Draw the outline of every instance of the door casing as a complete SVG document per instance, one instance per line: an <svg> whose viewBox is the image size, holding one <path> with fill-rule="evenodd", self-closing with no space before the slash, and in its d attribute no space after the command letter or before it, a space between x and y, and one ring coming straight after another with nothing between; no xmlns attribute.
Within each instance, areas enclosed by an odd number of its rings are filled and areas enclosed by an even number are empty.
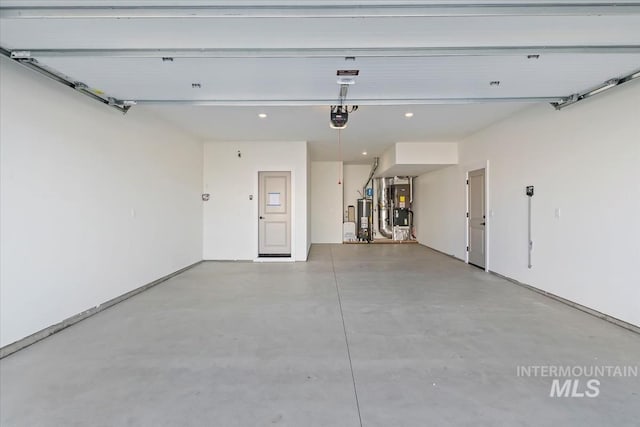
<svg viewBox="0 0 640 427"><path fill-rule="evenodd" d="M294 228L293 201L293 173L289 170L284 170L280 171L257 171L258 180L257 233L258 240L257 245L257 258L267 258L272 257L289 258L293 257ZM285 185L285 193L284 208L285 213L279 213L271 214L263 211L263 205L266 201L268 197L268 189L263 187L262 179L267 179L271 176L275 178L282 174L286 175L288 181ZM283 219L286 223L286 237L288 244L283 246L280 250L270 251L262 246L262 239L266 237L266 228L269 215L282 216L274 219ZM282 221L273 221L274 224ZM281 193L280 198L284 197Z"/></svg>
<svg viewBox="0 0 640 427"><path fill-rule="evenodd" d="M490 196L490 163L488 159L486 162L472 162L469 164L462 165L465 171L465 180L469 180L469 174L475 170L484 169L485 177L484 197L485 197L484 211L485 221L485 263L484 270L489 273L490 269L490 253L491 241L490 237L491 225L491 219L493 215L490 205L491 201ZM465 243L468 248L470 242L469 227L469 218L465 218ZM463 214L465 217L470 208L469 203L469 186L465 184L465 198L466 210ZM470 264L469 252L465 250L465 262Z"/></svg>

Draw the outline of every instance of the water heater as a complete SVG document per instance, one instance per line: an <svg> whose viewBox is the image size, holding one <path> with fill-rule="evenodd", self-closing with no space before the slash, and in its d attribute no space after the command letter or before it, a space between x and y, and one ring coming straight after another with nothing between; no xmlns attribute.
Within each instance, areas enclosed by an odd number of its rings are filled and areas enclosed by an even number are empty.
<svg viewBox="0 0 640 427"><path fill-rule="evenodd" d="M372 241L372 199L365 198L357 199L357 234L358 240L363 241Z"/></svg>

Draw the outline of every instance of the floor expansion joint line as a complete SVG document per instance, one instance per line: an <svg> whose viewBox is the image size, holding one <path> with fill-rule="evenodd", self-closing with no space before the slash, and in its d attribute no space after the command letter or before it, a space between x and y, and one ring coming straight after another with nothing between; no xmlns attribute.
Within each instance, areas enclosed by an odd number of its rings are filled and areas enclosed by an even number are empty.
<svg viewBox="0 0 640 427"><path fill-rule="evenodd" d="M334 279L335 287L336 285L337 298L341 317L347 353L352 379L357 410L359 422L360 427L363 427L357 389L351 356L346 327L342 305L340 293L334 261L333 252L332 248L330 248L331 262Z"/></svg>

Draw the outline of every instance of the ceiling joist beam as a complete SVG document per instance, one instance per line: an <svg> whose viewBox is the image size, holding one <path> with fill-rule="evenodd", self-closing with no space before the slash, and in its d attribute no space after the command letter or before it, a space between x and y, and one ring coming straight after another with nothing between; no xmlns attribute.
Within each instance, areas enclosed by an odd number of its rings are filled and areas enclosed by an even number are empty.
<svg viewBox="0 0 640 427"><path fill-rule="evenodd" d="M15 5L0 8L0 19L110 19L197 18L296 18L396 18L415 17L420 18L457 17L518 16L591 16L640 14L640 2L584 2L580 3L564 2L524 2L490 3L477 1L464 3L436 2L424 3L410 2L391 4L382 4L378 2L330 2L311 4L302 4L282 3L274 5L254 4L222 4L214 5L150 6L36 6L28 7Z"/></svg>
<svg viewBox="0 0 640 427"><path fill-rule="evenodd" d="M640 54L640 44L626 44L624 45L582 45L560 46L465 46L449 47L445 46L398 48L252 48L192 48L170 49L17 49L10 51L13 59L60 57L105 57L128 58L336 58L353 57L357 58L370 57L438 57L461 56L516 56L558 54Z"/></svg>
<svg viewBox="0 0 640 427"><path fill-rule="evenodd" d="M467 104L516 102L514 103L560 102L566 97L560 96L553 96L549 97L520 97L458 98L409 98L387 99L349 99L348 104L362 106L424 105ZM200 106L255 107L289 106L327 106L335 104L336 99L266 99L244 100L226 99L212 100L194 100L149 99L145 100L135 100L136 105L167 105Z"/></svg>

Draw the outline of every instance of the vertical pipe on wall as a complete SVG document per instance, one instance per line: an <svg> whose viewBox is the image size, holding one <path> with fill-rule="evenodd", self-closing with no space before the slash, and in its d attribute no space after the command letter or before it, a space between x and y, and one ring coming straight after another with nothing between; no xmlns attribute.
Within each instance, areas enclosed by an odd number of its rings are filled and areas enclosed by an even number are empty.
<svg viewBox="0 0 640 427"><path fill-rule="evenodd" d="M379 163L379 157L375 157L374 160L371 171L367 180L364 186L363 187L362 193L362 197L366 197L366 189L369 184L372 180L375 173L378 167Z"/></svg>
<svg viewBox="0 0 640 427"><path fill-rule="evenodd" d="M393 179L394 178L378 178L378 195L377 193L378 201L378 229L381 235L387 238L393 238L393 226L391 222L392 202L390 195L390 185Z"/></svg>

